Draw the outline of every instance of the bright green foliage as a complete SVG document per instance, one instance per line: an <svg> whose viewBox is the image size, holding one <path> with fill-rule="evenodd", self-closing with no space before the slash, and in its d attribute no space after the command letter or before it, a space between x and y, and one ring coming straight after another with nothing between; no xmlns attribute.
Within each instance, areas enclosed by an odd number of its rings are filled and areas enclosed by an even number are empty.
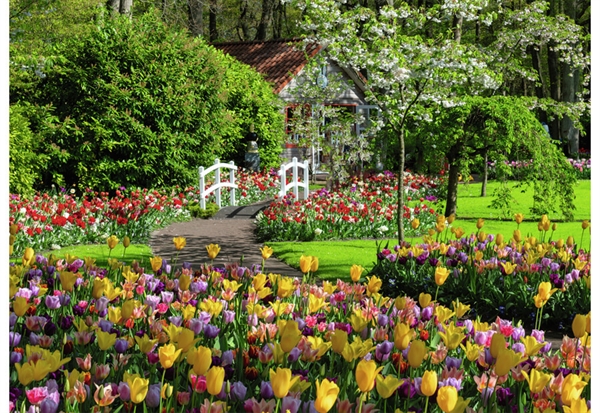
<svg viewBox="0 0 600 413"><path fill-rule="evenodd" d="M46 155L36 154L38 143L31 130L27 116L27 107L18 104L10 107L9 158L9 188L11 193L17 193L25 195L29 195L33 193L33 189L40 179L40 172L43 168L47 159Z"/></svg>
<svg viewBox="0 0 600 413"><path fill-rule="evenodd" d="M63 178L66 185L76 184L80 189L88 187L101 190L113 189L120 186L159 187L197 184L197 167L212 165L215 159L242 161L245 148L244 137L252 123L260 137L261 166L275 166L279 154L283 121L270 86L254 71L200 41L166 27L154 14L149 13L132 22L124 17L100 18L96 28L87 35L64 42L56 47L57 60L40 81L36 93L33 88L12 89L12 100L29 100L40 106L50 105L55 116L52 134L45 140L43 150L53 155L42 184L46 186Z"/></svg>
<svg viewBox="0 0 600 413"><path fill-rule="evenodd" d="M466 176L469 172L469 166L477 155L488 154L488 161L496 161L499 180L506 180L512 169L504 165L504 160L517 160L530 161L529 173L521 177L521 184L534 187L534 203L530 211L535 217L559 210L566 219L572 219L575 206L573 202L573 188L576 183L576 176L574 170L558 147L546 133L530 108L532 102L526 99L512 96L494 96L486 98L474 96L464 98L464 104L441 110L432 123L424 124L421 137L424 146L436 149L428 151L428 156L433 157L445 156L450 166L448 203L452 195L456 196L457 176L453 176L460 168ZM495 193L496 198L492 207L505 210L508 216L512 216L511 205L512 197L508 186L504 185ZM446 210L446 216L453 212Z"/></svg>

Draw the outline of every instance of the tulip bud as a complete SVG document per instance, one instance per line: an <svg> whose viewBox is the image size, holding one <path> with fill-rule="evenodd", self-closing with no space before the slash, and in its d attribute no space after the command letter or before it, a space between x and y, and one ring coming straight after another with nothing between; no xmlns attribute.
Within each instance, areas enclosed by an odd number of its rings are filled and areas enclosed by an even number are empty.
<svg viewBox="0 0 600 413"><path fill-rule="evenodd" d="M560 239L556 242L556 247L560 249L564 247L564 241L562 238Z"/></svg>
<svg viewBox="0 0 600 413"><path fill-rule="evenodd" d="M19 229L19 226L16 224L11 224L9 228L10 234L11 235L16 235Z"/></svg>
<svg viewBox="0 0 600 413"><path fill-rule="evenodd" d="M419 219L416 218L411 221L411 227L415 230L419 227L420 223Z"/></svg>
<svg viewBox="0 0 600 413"><path fill-rule="evenodd" d="M581 314L576 314L573 320L572 325L572 330L575 336L575 337L580 338L584 336L586 331L586 327L587 323L586 316Z"/></svg>
<svg viewBox="0 0 600 413"><path fill-rule="evenodd" d="M554 223L552 225L552 231L556 231L557 227L557 225L558 224Z"/></svg>
<svg viewBox="0 0 600 413"><path fill-rule="evenodd" d="M477 229L481 229L484 225L484 220L481 218L480 217L477 221L476 225Z"/></svg>
<svg viewBox="0 0 600 413"><path fill-rule="evenodd" d="M589 226L589 220L584 220L581 225L583 230L587 229Z"/></svg>
<svg viewBox="0 0 600 413"><path fill-rule="evenodd" d="M516 241L514 242L520 243L522 240L520 229L519 231L518 229L513 232L513 239Z"/></svg>
<svg viewBox="0 0 600 413"><path fill-rule="evenodd" d="M455 214L451 214L450 216L446 217L446 222L447 220L448 224L452 224L454 222L455 218Z"/></svg>
<svg viewBox="0 0 600 413"><path fill-rule="evenodd" d="M500 233L496 235L495 243L499 246L503 243L504 239L503 238L503 234L500 234Z"/></svg>
<svg viewBox="0 0 600 413"><path fill-rule="evenodd" d="M566 243L566 244L568 247L572 247L574 245L574 241L573 236L568 236Z"/></svg>
<svg viewBox="0 0 600 413"><path fill-rule="evenodd" d="M524 215L520 213L514 215L515 217L515 222L516 220L517 224L519 224L523 221L524 217Z"/></svg>
<svg viewBox="0 0 600 413"><path fill-rule="evenodd" d="M123 243L124 248L128 248L130 245L130 237L126 236L123 239L122 243Z"/></svg>

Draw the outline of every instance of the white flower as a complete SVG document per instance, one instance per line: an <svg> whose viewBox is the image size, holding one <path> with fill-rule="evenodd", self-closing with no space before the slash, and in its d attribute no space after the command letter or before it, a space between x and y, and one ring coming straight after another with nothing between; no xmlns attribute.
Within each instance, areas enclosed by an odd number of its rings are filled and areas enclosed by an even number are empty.
<svg viewBox="0 0 600 413"><path fill-rule="evenodd" d="M378 229L380 233L381 232L387 232L389 228L387 226L383 225Z"/></svg>
<svg viewBox="0 0 600 413"><path fill-rule="evenodd" d="M316 228L314 231L315 235L317 235L317 236L321 234L323 232L320 228Z"/></svg>
<svg viewBox="0 0 600 413"><path fill-rule="evenodd" d="M51 247L52 250L60 250L61 248L61 246L57 244L52 244Z"/></svg>

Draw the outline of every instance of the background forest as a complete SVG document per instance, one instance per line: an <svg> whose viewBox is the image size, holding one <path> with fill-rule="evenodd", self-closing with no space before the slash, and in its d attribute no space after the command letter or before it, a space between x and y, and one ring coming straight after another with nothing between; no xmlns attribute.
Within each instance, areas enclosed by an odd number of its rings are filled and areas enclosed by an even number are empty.
<svg viewBox="0 0 600 413"><path fill-rule="evenodd" d="M497 147L464 144L466 137L480 143L484 134L469 134L470 129L489 131L487 142L498 140L493 130L504 130L512 142L521 138L512 120L501 125L500 118L530 111L538 123L546 125L551 139L562 152L574 159L589 151L590 1L568 0L532 1L510 0L457 2L449 0L306 2L267 0L109 0L106 4L88 0L10 0L10 44L11 192L26 193L56 185L111 190L120 186L162 187L195 183L197 165L210 164L215 157L242 160L246 134L252 125L260 137L262 166L277 166L283 138L282 104L258 74L209 46L211 42L251 41L310 36L313 40L329 44L330 55L361 72L377 89L372 97L387 95L378 102L387 117L378 142L386 150L385 168L396 170L406 167L423 172L438 173L445 157L458 170L480 172ZM360 12L373 14L355 27L358 39L366 29L377 30L375 17L396 10L405 56L412 54L405 46L426 47L451 41L453 53L462 53L463 62L457 60L457 75L429 81L414 75L416 83L392 93L376 82L379 67L355 64L348 56L335 55L340 43L352 46L352 39L333 38L343 23L334 17ZM460 98L471 95L469 112L437 100L406 106L400 103L414 92L422 99L433 84L441 92ZM337 11L329 17L320 16L314 5ZM412 26L403 22L402 14L421 17ZM531 156L527 151L513 151L512 158ZM402 151L396 142L402 124ZM382 61L390 67L395 64L391 57ZM487 75L491 84L477 85ZM459 151L455 144L458 135L462 139ZM421 45L410 43L415 39L422 39ZM374 48L368 53L386 53ZM380 38L393 39L384 32ZM522 108L511 113L508 107ZM457 117L465 123L452 123ZM474 110L486 115L477 117Z"/></svg>

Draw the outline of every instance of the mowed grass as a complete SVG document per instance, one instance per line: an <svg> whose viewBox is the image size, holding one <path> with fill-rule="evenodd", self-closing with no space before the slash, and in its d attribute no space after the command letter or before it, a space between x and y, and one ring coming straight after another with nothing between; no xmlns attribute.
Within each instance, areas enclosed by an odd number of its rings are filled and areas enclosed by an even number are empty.
<svg viewBox="0 0 600 413"><path fill-rule="evenodd" d="M388 242L390 248L397 244L397 239L383 239L381 240L368 240L309 242L273 242L268 244L273 249L276 256L294 268L298 268L301 255L310 255L319 257L319 268L316 275L323 280L349 280L349 269L354 264L361 265L369 271L376 261L377 243L383 248ZM591 218L591 181L579 181L575 190L576 200L575 222L556 222L556 232L551 230L544 234L538 231L537 224L538 218L527 214L532 202L533 191L529 189L522 193L520 189L513 189L513 195L521 208L515 208L515 212L522 212L527 220L518 225L523 237L534 236L538 239L552 240L565 239L571 235L577 244L581 242L583 248L590 249L590 230L582 231L581 221ZM517 228L515 220L498 220L501 216L501 212L489 208L492 198L490 194L484 198L480 197L481 184L460 184L459 192L457 219L453 222L452 227L461 227L468 235L477 231L476 223L478 218L484 218L483 232L495 235L502 234L505 240L510 239ZM500 185L496 182L489 182L488 187L488 195ZM549 214L550 221L562 218L559 213ZM410 243L421 242L420 238L407 238ZM446 238L454 236L448 231Z"/></svg>
<svg viewBox="0 0 600 413"><path fill-rule="evenodd" d="M503 219L502 211L490 207L491 203L494 198L493 194L500 186L499 182L493 181L488 183L487 188L487 197L481 197L481 183L459 184L457 206L457 216L461 218L467 218L476 219L480 218L487 219ZM573 212L575 221L580 221L591 218L591 180L579 180L575 188L575 199L574 201L576 208ZM509 185L512 189L511 193L515 201L512 206L512 213L523 213L526 218L538 220L540 218L531 216L529 211L533 204L533 197L534 191L532 187L525 186L517 187L518 182L509 182ZM562 220L563 218L560 211L548 214L550 220Z"/></svg>

